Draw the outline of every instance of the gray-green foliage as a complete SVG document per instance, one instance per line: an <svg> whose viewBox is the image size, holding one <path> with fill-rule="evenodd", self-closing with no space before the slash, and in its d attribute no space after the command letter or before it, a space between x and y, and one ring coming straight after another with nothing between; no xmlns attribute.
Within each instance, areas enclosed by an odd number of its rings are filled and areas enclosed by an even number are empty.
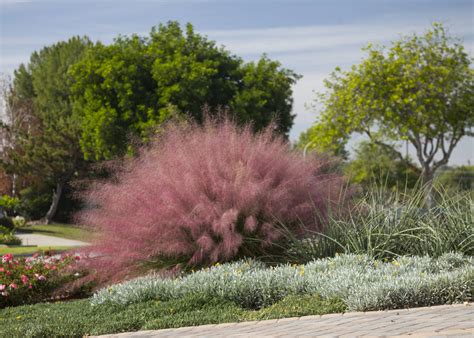
<svg viewBox="0 0 474 338"><path fill-rule="evenodd" d="M474 284L474 259L460 254L447 253L438 258L422 257L403 257L393 261L374 260L365 255L343 255L332 258L317 260L304 265L283 265L275 267L265 267L262 263L255 261L244 261L216 266L174 279L163 279L157 276L147 276L112 286L98 291L91 299L91 304L129 304L153 300L167 301L195 294L214 296L234 302L243 307L252 308L266 307L290 295L307 295L318 294L325 298L340 298L345 302L349 310L375 310L415 306L423 306L463 301L472 299Z"/></svg>
<svg viewBox="0 0 474 338"><path fill-rule="evenodd" d="M333 256L337 253L356 254L366 254L374 258L390 258L406 255L413 255L420 256L427 255L436 257L448 252L458 252L468 255L474 255L474 204L470 192L448 193L440 187L431 189L431 193L437 201L432 208L424 208L426 198L430 193L430 187L416 189L407 193L391 193L381 189L375 189L367 193L358 203L343 214L334 214L329 217L323 233L315 233L302 240L294 237L289 231L284 231L290 243L289 248L286 252L290 261L304 262L313 259Z"/></svg>

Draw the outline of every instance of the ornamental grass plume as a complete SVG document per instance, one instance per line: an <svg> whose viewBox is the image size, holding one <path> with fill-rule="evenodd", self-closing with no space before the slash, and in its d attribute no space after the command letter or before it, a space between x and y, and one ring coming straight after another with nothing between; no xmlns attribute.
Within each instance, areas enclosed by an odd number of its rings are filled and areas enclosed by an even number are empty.
<svg viewBox="0 0 474 338"><path fill-rule="evenodd" d="M301 237L306 230L317 231L322 229L330 207L338 201L343 181L340 175L325 172L327 161L313 157L303 158L300 153L293 151L284 139L275 135L270 127L256 135L250 126L240 127L227 118L219 120L209 118L201 125L191 122L170 124L145 148L109 181L99 183L86 194L87 204L93 206L79 215L81 223L94 227L100 234L95 244L90 249L97 258L88 261L101 277L108 281L124 279L137 275L153 268L176 267L198 267L245 257L260 257L277 248L285 239L277 224L284 224L285 229Z"/></svg>

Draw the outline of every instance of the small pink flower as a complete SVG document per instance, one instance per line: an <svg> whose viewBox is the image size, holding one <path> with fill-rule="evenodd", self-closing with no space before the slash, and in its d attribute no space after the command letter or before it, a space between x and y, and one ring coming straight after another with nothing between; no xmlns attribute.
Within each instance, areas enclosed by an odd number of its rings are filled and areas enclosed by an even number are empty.
<svg viewBox="0 0 474 338"><path fill-rule="evenodd" d="M6 285L2 284L0 284L0 291L4 291L6 287Z"/></svg>
<svg viewBox="0 0 474 338"><path fill-rule="evenodd" d="M17 288L17 284L13 283L11 283L9 287L11 288L9 289L16 289Z"/></svg>
<svg viewBox="0 0 474 338"><path fill-rule="evenodd" d="M38 276L37 279L41 281L45 281L46 279L46 277L42 275Z"/></svg>
<svg viewBox="0 0 474 338"><path fill-rule="evenodd" d="M34 286L30 283L28 287L28 289L32 289L33 287Z"/></svg>
<svg viewBox="0 0 474 338"><path fill-rule="evenodd" d="M32 257L35 258L36 258L40 255L37 251L36 253L34 253Z"/></svg>
<svg viewBox="0 0 474 338"><path fill-rule="evenodd" d="M10 271L6 271L6 275L9 276L13 275L12 274L12 272Z"/></svg>
<svg viewBox="0 0 474 338"><path fill-rule="evenodd" d="M0 267L0 272L4 272L6 270L2 267Z"/></svg>
<svg viewBox="0 0 474 338"><path fill-rule="evenodd" d="M51 265L51 270L56 270L57 268L56 264L55 266L54 264L52 267Z"/></svg>
<svg viewBox="0 0 474 338"><path fill-rule="evenodd" d="M13 260L13 254L9 253L10 254L6 254L2 256L2 262L5 263Z"/></svg>
<svg viewBox="0 0 474 338"><path fill-rule="evenodd" d="M21 278L21 279L23 283L23 284L27 284L29 280L29 279L26 275L22 275Z"/></svg>
<svg viewBox="0 0 474 338"><path fill-rule="evenodd" d="M8 292L4 291L0 293L2 294L1 295L6 297L7 295L8 297Z"/></svg>

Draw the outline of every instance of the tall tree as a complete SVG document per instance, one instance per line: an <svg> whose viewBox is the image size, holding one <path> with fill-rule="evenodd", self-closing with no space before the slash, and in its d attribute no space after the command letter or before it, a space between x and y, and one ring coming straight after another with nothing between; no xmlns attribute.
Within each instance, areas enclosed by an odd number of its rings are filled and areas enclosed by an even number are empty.
<svg viewBox="0 0 474 338"><path fill-rule="evenodd" d="M121 155L127 151L130 136L136 136L146 141L154 128L168 118L173 111L190 116L197 121L202 121L202 110L205 105L209 107L208 111L214 111L220 106L229 108L239 122L253 122L257 130L267 125L272 119L276 120L280 133L287 134L293 122L291 85L298 79L297 75L265 57L256 63L244 64L242 60L194 31L191 23L183 30L177 22L171 22L153 29L148 37L131 36L118 38L109 46L98 44L88 52L86 57L73 68L75 101L75 109L83 115L81 142L82 149L88 158L106 159Z"/></svg>
<svg viewBox="0 0 474 338"><path fill-rule="evenodd" d="M27 66L21 65L14 75L13 90L9 99L13 102L31 103L30 120L21 128L15 128L16 134L15 147L8 147L3 150L4 165L19 173L37 175L54 185L50 207L44 218L45 223L49 223L55 215L64 187L75 173L83 158L79 145L80 129L79 120L72 110L72 104L70 91L72 78L69 73L70 66L79 61L91 43L87 38L74 37L65 42L60 42L33 53ZM6 127L13 131L12 120Z"/></svg>
<svg viewBox="0 0 474 338"><path fill-rule="evenodd" d="M359 65L354 65L350 71L345 72L337 69L325 83L327 91L318 98L324 107L318 121L312 128L318 131L318 137L328 144L347 139L353 132L367 135L372 142L392 152L402 161L409 163L397 147L397 142L407 139L416 150L417 159L420 164L424 181L431 182L436 170L447 163L455 147L464 136L471 135L474 124L474 71L470 68L471 60L458 40L449 36L441 24L434 24L432 28L423 35L411 35L394 42L388 50L370 45L366 48L368 55Z"/></svg>

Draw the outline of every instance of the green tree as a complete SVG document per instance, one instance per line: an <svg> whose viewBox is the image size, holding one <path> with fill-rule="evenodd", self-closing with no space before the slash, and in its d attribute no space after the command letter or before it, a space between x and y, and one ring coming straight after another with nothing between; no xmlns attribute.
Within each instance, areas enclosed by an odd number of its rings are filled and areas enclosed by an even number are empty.
<svg viewBox="0 0 474 338"><path fill-rule="evenodd" d="M417 35L408 36L394 42L388 50L382 47L377 48L370 45L366 48L368 55L359 65L354 65L351 70L346 72L336 69L325 83L327 91L318 97L324 108L316 124L311 128L310 135L314 133L323 143L328 145L342 143L353 133L367 134L371 142L388 150L401 161L406 161L396 146L402 140L408 140L415 149L424 181L431 182L435 171L442 166L447 164L454 148L465 135L473 135L471 130L474 124L474 71L470 68L471 60L461 43L448 35L442 25L434 23L433 28L421 36Z"/></svg>
<svg viewBox="0 0 474 338"><path fill-rule="evenodd" d="M420 170L412 164L407 165L407 162L411 162L409 158L402 161L391 151L379 145L366 141L361 141L355 151L354 159L350 161L345 165L344 170L345 174L350 177L351 181L363 185L361 186L369 187L375 183L379 184L387 188L402 187L414 188L420 176Z"/></svg>
<svg viewBox="0 0 474 338"><path fill-rule="evenodd" d="M106 159L121 155L128 151L129 137L137 137L144 141L148 139L154 128L170 117L176 110L179 114L189 116L198 121L202 121L203 116L202 107L207 106L211 112L220 107L228 107L238 120L244 122L252 121L257 130L263 128L274 118L277 122L279 131L286 135L293 124L291 86L299 77L291 71L281 68L280 64L263 57L259 62L244 64L241 59L216 46L214 42L194 32L192 25L188 24L184 32L177 22L171 22L153 29L148 37L131 36L118 38L109 46L98 44L88 52L86 57L73 68L75 101L75 110L82 115L82 127L81 146L87 158Z"/></svg>
<svg viewBox="0 0 474 338"><path fill-rule="evenodd" d="M65 42L60 42L33 53L27 66L21 65L14 75L13 88L8 98L13 116L23 116L19 107L26 106L31 102L31 108L21 124L16 123L15 119L7 121L3 124L3 129L8 130L14 134L14 142L8 147L2 149L2 164L7 170L24 175L34 175L54 186L50 207L44 218L45 223L49 223L55 215L64 187L81 165L83 158L79 144L80 130L80 122L77 116L73 113L70 88L72 79L69 73L70 66L78 62L91 43L87 38L74 37Z"/></svg>
<svg viewBox="0 0 474 338"><path fill-rule="evenodd" d="M249 62L241 67L242 78L239 82L239 90L236 92L229 105L231 110L236 116L238 120L244 123L251 121L256 131L266 127L273 121L276 123L277 131L283 135L288 135L292 125L295 116L291 112L293 103L292 92L292 85L301 77L290 70L282 68L280 62L269 60L265 54L258 62Z"/></svg>

